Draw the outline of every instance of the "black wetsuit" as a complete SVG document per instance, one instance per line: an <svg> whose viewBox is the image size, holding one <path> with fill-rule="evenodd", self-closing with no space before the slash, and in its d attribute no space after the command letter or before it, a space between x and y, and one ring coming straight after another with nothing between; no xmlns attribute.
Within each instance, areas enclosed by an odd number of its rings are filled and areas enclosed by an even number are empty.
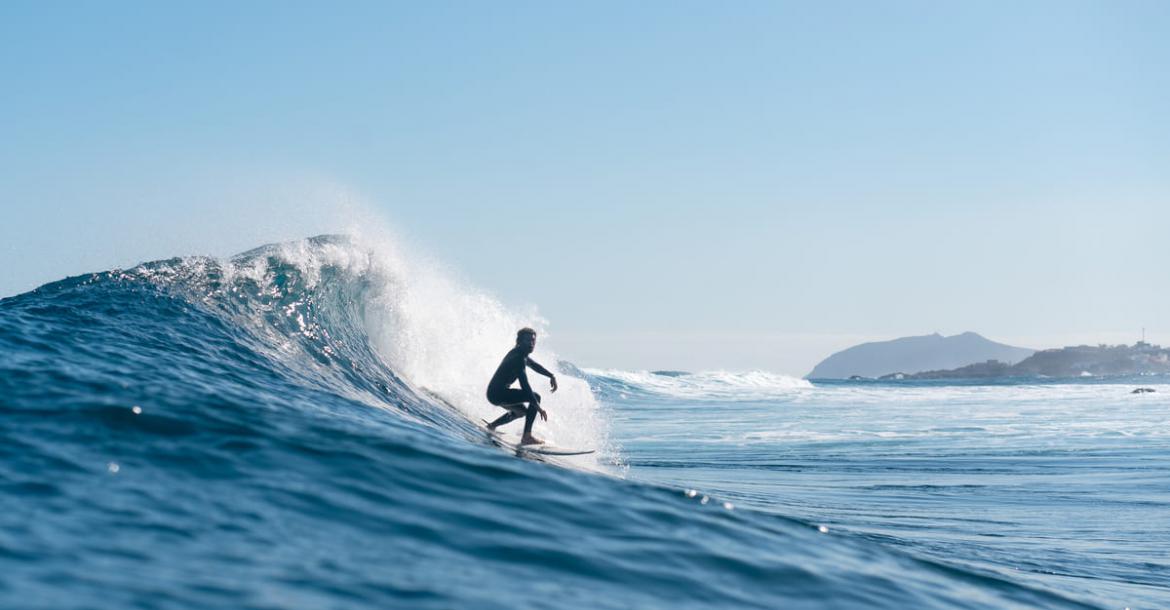
<svg viewBox="0 0 1170 610"><path fill-rule="evenodd" d="M538 373L552 378L553 374L538 363L529 358L522 347L517 346L506 354L489 383L487 390L487 398L492 404L506 407L528 403L526 412L517 409L505 415L491 424L492 428L514 420L522 415L526 415L525 434L530 434L532 425L538 412L541 398L539 394L532 390L527 377L526 368L530 367ZM520 384L520 390L510 387L517 379Z"/></svg>

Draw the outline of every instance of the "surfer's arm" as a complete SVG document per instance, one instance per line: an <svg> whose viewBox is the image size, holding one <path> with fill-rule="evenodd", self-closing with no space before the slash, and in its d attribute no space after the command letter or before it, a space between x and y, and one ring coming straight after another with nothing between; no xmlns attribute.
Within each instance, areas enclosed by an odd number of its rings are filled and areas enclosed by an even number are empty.
<svg viewBox="0 0 1170 610"><path fill-rule="evenodd" d="M550 378L551 386L554 393L557 389L557 383L555 375L540 364L530 358L527 358L527 365L537 372L545 376Z"/></svg>
<svg viewBox="0 0 1170 610"><path fill-rule="evenodd" d="M522 390L528 394L530 399L534 402L539 402L534 393L531 387L524 368L520 367L518 376L518 380Z"/></svg>
<svg viewBox="0 0 1170 610"><path fill-rule="evenodd" d="M543 420L547 421L547 413L540 405L540 400L537 394L532 390L528 380L525 368L522 365L519 370L518 380L523 391L528 393L532 405L535 405L538 412Z"/></svg>
<svg viewBox="0 0 1170 610"><path fill-rule="evenodd" d="M552 378L556 376L544 367L535 361L530 358L527 358L527 365L534 370L539 373L547 377Z"/></svg>

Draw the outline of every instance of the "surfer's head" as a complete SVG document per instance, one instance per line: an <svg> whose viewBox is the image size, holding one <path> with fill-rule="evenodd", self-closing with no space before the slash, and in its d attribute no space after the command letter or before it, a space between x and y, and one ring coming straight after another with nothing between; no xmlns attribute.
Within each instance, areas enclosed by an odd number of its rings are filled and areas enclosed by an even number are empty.
<svg viewBox="0 0 1170 610"><path fill-rule="evenodd" d="M529 354L534 350L536 342L536 331L528 327L520 329L517 333L516 342L517 346L521 346L526 347Z"/></svg>

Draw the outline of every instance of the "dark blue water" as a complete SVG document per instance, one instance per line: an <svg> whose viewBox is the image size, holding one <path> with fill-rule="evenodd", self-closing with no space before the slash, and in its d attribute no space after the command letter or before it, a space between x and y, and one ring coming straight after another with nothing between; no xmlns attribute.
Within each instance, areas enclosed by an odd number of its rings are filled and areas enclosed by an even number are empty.
<svg viewBox="0 0 1170 610"><path fill-rule="evenodd" d="M938 405L950 390L844 389L734 379L714 389L702 378L683 393L603 373L572 381L550 403L549 434L556 442L599 445L597 461L541 461L508 454L490 443L472 421L491 410L427 364L441 360L485 379L508 344L473 329L503 326L497 305L478 296L437 299L434 281L343 238L321 238L257 250L228 261L189 258L70 278L0 302L0 608L712 608L865 608L1148 607L1167 605L1165 401L1146 400L1140 425L1127 426L1125 417L1064 428L1043 399L1015 396L967 396L963 415L948 419ZM1038 410L1046 423L1008 431L1009 410ZM489 359L471 347L460 354L437 338L454 327L456 340L497 349ZM920 429L906 423L914 404L925 405ZM1081 401L1083 414L1104 400L1096 394ZM1027 448L1046 439L1056 446L1038 454ZM1140 435L1109 437L1113 425ZM1102 534L1110 518L1121 533ZM1047 578L1050 564L1069 574Z"/></svg>

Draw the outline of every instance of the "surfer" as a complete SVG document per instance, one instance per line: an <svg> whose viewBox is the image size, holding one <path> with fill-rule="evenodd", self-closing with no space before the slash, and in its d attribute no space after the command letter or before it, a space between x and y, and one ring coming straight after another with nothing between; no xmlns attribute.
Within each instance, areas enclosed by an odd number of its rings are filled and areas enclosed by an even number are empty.
<svg viewBox="0 0 1170 610"><path fill-rule="evenodd" d="M555 392L558 387L555 375L538 363L528 357L534 350L536 342L536 331L526 327L517 331L516 344L504 357L488 385L486 398L493 404L504 408L509 411L488 425L489 430L493 430L522 416L525 416L525 425L521 441L521 445L542 444L542 440L532 436L532 428L537 414L541 415L542 420L547 421L547 412L540 407L540 395L532 390L526 374L527 366L538 373L550 378L551 391ZM510 388L511 384L519 379L520 389Z"/></svg>

